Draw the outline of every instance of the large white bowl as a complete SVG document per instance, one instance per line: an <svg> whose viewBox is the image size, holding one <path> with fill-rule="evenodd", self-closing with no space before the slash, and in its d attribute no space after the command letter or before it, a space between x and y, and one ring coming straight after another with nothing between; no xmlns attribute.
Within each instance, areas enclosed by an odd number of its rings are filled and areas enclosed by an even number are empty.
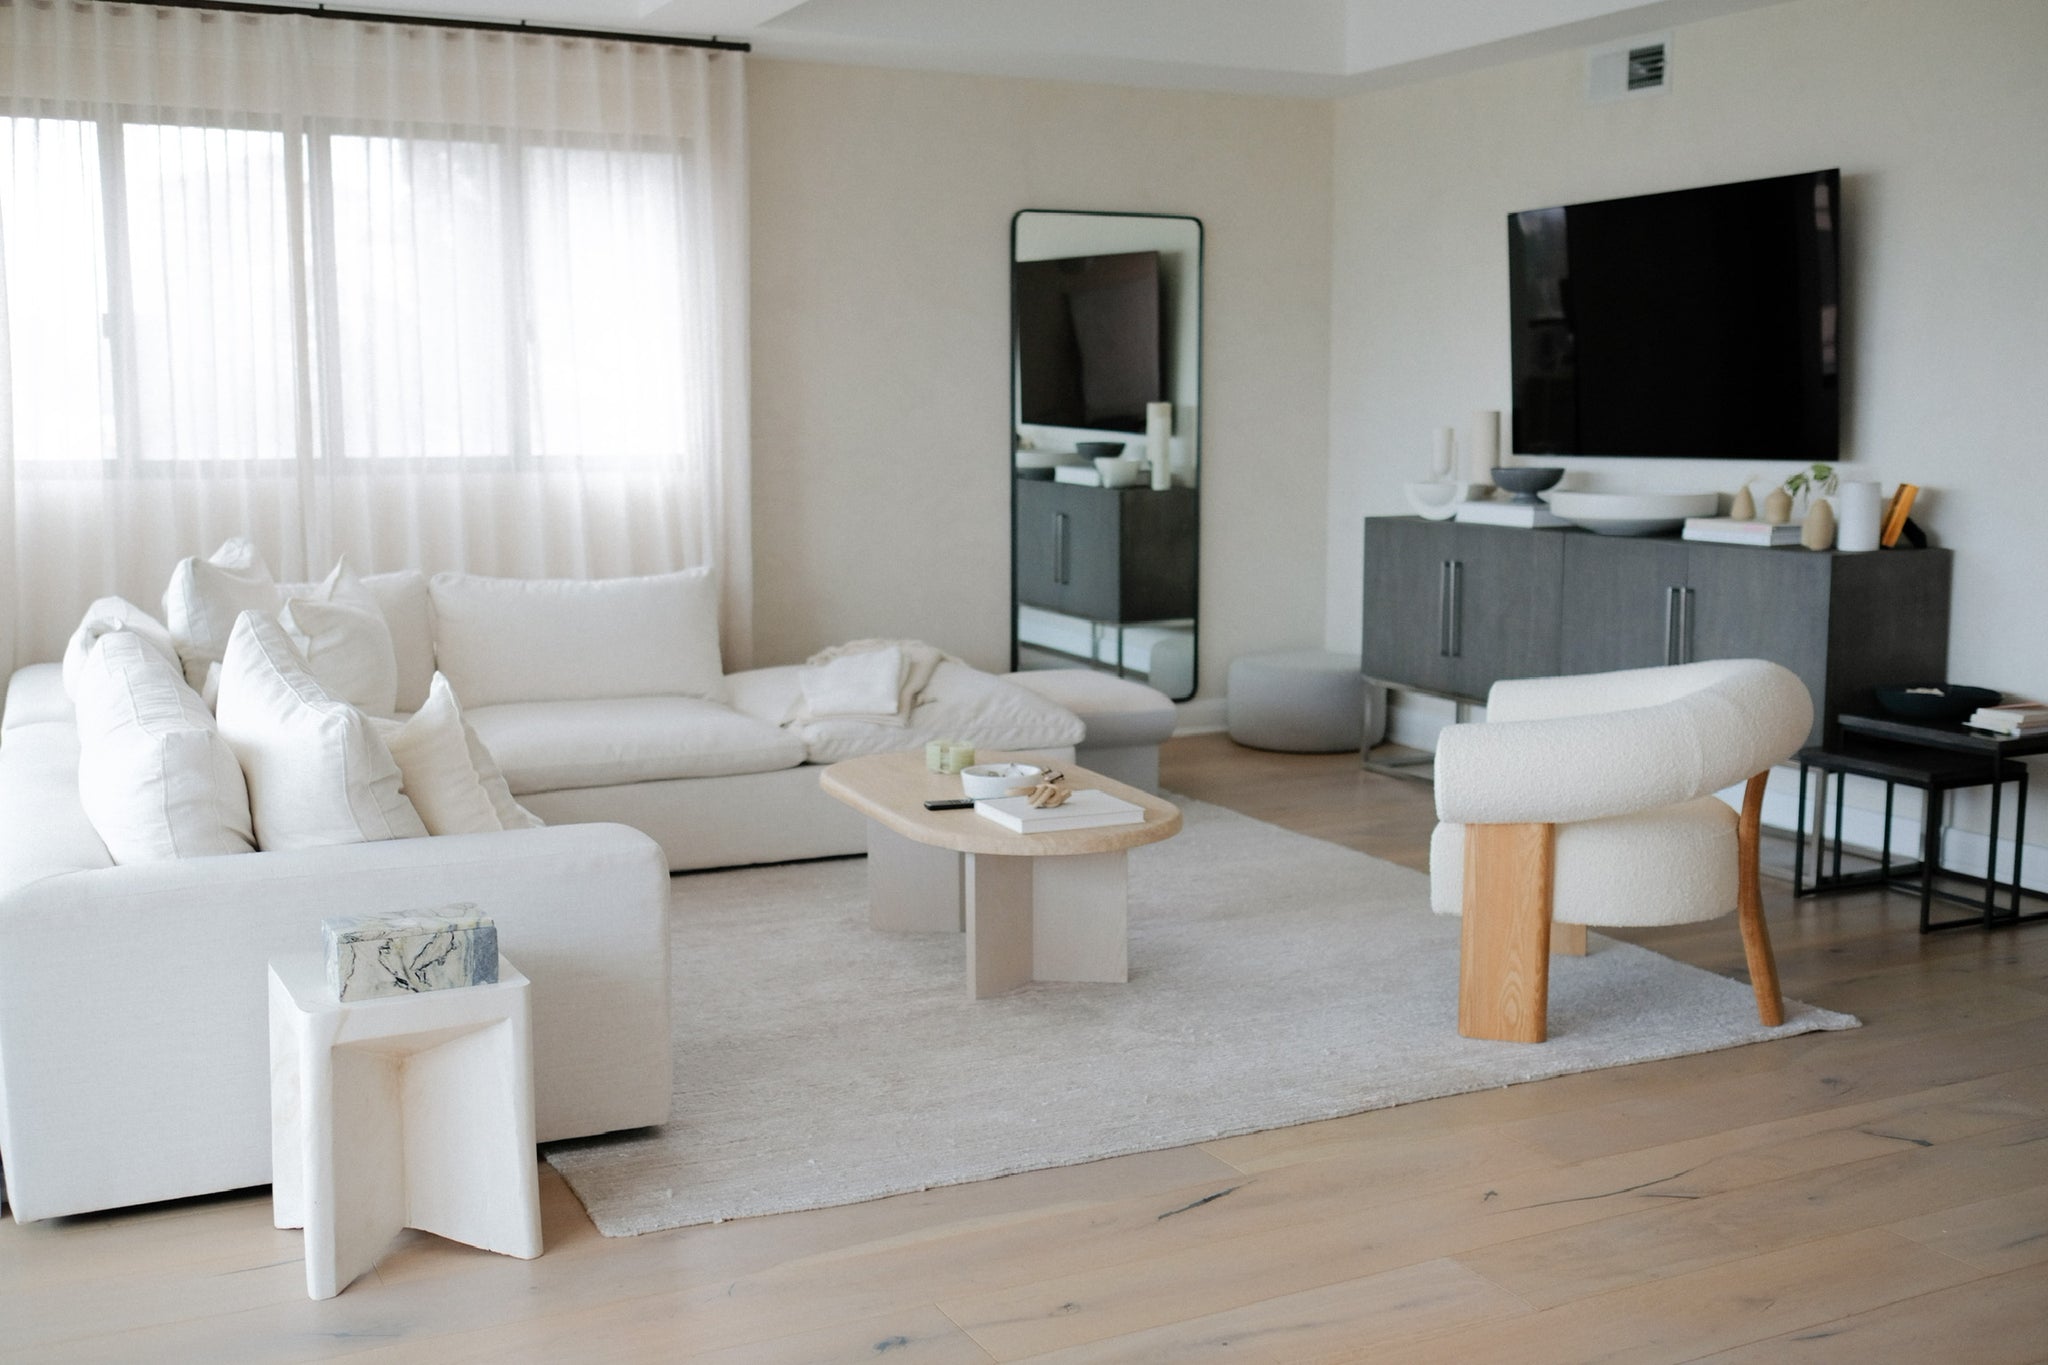
<svg viewBox="0 0 2048 1365"><path fill-rule="evenodd" d="M985 799L1007 796L1016 788L1033 786L1043 775L1046 769L1035 765L1015 763L997 763L971 766L961 771L962 794L968 798Z"/></svg>
<svg viewBox="0 0 2048 1365"><path fill-rule="evenodd" d="M1558 516L1578 526L1601 534L1635 536L1660 534L1679 529L1688 517L1711 516L1719 510L1717 493L1618 493L1557 491L1548 495L1549 508Z"/></svg>

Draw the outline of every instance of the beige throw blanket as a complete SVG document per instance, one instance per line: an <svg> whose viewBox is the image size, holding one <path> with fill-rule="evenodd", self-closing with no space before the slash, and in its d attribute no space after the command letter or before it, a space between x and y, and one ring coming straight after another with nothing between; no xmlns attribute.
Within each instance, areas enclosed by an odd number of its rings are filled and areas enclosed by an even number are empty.
<svg viewBox="0 0 2048 1365"><path fill-rule="evenodd" d="M822 719L860 720L883 725L904 726L940 661L960 662L933 646L917 640L862 639L829 648L811 656L799 673L802 696L788 723L799 724Z"/></svg>

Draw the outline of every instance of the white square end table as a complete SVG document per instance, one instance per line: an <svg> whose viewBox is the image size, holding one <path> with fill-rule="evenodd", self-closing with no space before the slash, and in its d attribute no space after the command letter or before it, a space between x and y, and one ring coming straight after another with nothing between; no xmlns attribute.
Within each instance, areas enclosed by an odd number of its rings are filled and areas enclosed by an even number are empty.
<svg viewBox="0 0 2048 1365"><path fill-rule="evenodd" d="M487 1250L531 1260L542 1252L534 1123L528 980L502 957L498 983L343 1003L328 989L321 953L274 958L269 973L274 1224L305 1229L307 1288L312 1299L332 1298L373 1264L400 1230L413 1227Z"/></svg>

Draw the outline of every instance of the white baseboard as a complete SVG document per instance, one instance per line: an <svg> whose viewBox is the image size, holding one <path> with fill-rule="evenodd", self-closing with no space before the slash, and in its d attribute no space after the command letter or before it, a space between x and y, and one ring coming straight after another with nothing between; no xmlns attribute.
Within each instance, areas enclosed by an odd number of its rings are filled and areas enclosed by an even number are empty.
<svg viewBox="0 0 2048 1365"><path fill-rule="evenodd" d="M1177 718L1174 732L1176 736L1215 732L1227 729L1227 698L1196 698L1176 704Z"/></svg>

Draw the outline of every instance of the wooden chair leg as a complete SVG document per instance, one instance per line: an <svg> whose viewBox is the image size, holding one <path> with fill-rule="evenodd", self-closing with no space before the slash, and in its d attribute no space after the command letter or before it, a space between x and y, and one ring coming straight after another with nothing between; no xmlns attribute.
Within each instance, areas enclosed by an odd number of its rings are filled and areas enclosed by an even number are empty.
<svg viewBox="0 0 2048 1365"><path fill-rule="evenodd" d="M1768 772L1755 774L1748 782L1738 828L1738 909L1742 936L1760 1020L1767 1027L1783 1023L1783 1002L1773 952L1762 910L1759 880L1761 811Z"/></svg>
<svg viewBox="0 0 2048 1365"><path fill-rule="evenodd" d="M1566 955L1583 957L1588 954L1587 926L1583 924L1560 923L1553 921L1550 934L1550 952L1552 956Z"/></svg>
<svg viewBox="0 0 2048 1365"><path fill-rule="evenodd" d="M1459 996L1459 1033L1470 1038L1517 1042L1544 1042L1547 1035L1547 991L1555 860L1555 826L1548 824L1476 824L1466 826Z"/></svg>

